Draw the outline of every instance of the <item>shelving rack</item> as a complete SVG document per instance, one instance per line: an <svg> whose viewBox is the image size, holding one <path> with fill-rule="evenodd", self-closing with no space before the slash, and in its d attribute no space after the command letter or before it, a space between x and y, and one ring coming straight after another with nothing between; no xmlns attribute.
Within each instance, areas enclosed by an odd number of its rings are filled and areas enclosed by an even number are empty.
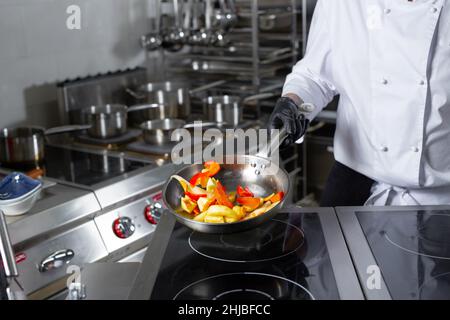
<svg viewBox="0 0 450 320"><path fill-rule="evenodd" d="M208 82L224 79L229 80L226 85L212 90L213 94L225 94L245 96L268 92L280 93L286 76L290 71L292 67L302 56L306 50L306 43L308 31L308 0L235 0L238 17L238 25L230 30L227 35L231 41L232 45L227 47L196 47L186 46L184 50L174 53L166 53L167 69L172 76L177 78L187 75L190 79L194 78L196 82ZM302 199L307 193L307 181L306 143L288 150L283 160L294 167L293 173L296 177L294 187L297 191L294 200ZM259 119L269 116L262 111L270 112L275 103L274 99L257 102L247 115ZM281 30L268 30L261 25L262 18L282 16L286 20L289 16L290 23Z"/></svg>

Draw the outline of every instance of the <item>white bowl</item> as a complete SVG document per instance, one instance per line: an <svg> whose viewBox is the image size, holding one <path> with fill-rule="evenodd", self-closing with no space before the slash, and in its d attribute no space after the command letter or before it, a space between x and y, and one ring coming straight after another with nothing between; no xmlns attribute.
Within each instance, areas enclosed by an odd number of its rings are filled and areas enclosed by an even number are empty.
<svg viewBox="0 0 450 320"><path fill-rule="evenodd" d="M24 214L31 210L38 198L42 190L42 184L34 189L33 192L19 198L12 200L6 200L0 201L0 210L2 210L6 216L16 216Z"/></svg>

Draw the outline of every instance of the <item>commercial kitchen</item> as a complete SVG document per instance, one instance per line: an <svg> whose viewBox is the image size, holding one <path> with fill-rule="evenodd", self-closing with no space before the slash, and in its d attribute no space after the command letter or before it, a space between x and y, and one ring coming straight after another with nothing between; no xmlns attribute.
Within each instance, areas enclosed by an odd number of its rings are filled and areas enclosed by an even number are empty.
<svg viewBox="0 0 450 320"><path fill-rule="evenodd" d="M26 1L0 0L0 300L230 300L246 302L252 300L450 300L450 155L447 150L450 140L450 2L446 0L317 0L160 0ZM273 161L248 144L247 155L228 155L246 160L240 164L217 163L206 158L191 164L192 154L185 155L181 164L174 159L176 129L193 134L213 129L225 138L214 142L221 146L247 130L280 129L279 173L263 175ZM226 207L219 224L208 221L200 204L209 201L211 183L215 197L208 207ZM204 151L206 143L201 137L188 144L194 153ZM251 214L250 200L259 199ZM179 213L180 206L195 218Z"/></svg>

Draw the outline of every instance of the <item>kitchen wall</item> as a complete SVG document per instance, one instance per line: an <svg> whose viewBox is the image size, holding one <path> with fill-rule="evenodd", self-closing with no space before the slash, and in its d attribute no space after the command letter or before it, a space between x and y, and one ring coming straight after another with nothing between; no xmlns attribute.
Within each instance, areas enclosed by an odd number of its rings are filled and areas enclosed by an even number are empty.
<svg viewBox="0 0 450 320"><path fill-rule="evenodd" d="M131 67L144 64L146 57L138 42L140 36L149 30L151 24L148 17L153 15L151 0L0 0L0 127L11 126L25 123L49 126L58 124L58 117L55 82L63 80ZM66 12L69 5L78 5L81 9L81 30L69 30L66 26L66 20L70 17Z"/></svg>

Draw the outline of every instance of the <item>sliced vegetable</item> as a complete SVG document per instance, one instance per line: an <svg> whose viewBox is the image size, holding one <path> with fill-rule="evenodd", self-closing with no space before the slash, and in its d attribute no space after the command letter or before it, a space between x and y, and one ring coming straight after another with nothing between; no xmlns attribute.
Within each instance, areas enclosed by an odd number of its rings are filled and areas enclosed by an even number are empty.
<svg viewBox="0 0 450 320"><path fill-rule="evenodd" d="M197 203L199 208L201 212L204 212L208 210L210 206L216 203L216 199L212 196L210 197L203 197L198 199Z"/></svg>
<svg viewBox="0 0 450 320"><path fill-rule="evenodd" d="M208 213L204 212L196 216L193 220L199 222L204 222L205 219L207 214Z"/></svg>
<svg viewBox="0 0 450 320"><path fill-rule="evenodd" d="M239 206L235 206L234 205L233 210L236 214L239 220L240 220L245 217L246 213L245 209L243 208L245 207Z"/></svg>
<svg viewBox="0 0 450 320"><path fill-rule="evenodd" d="M270 201L270 200L274 195L275 197L275 193L273 193L267 197L266 197L262 200L265 202Z"/></svg>
<svg viewBox="0 0 450 320"><path fill-rule="evenodd" d="M278 202L280 202L284 197L284 192L279 192L277 193L268 200L273 203Z"/></svg>
<svg viewBox="0 0 450 320"><path fill-rule="evenodd" d="M204 222L209 223L221 224L225 223L224 217L222 216L213 216L207 215L204 220Z"/></svg>
<svg viewBox="0 0 450 320"><path fill-rule="evenodd" d="M217 162L213 161L208 161L204 163L205 170L203 170L201 171L205 173L210 177L215 176L220 170L221 169L219 164Z"/></svg>
<svg viewBox="0 0 450 320"><path fill-rule="evenodd" d="M254 218L263 214L267 212L269 207L271 206L270 202L266 202L261 208L255 210L247 215L244 219L246 220Z"/></svg>
<svg viewBox="0 0 450 320"><path fill-rule="evenodd" d="M192 213L196 216L200 214L201 213L199 208L197 207L199 206L196 206L193 211Z"/></svg>
<svg viewBox="0 0 450 320"><path fill-rule="evenodd" d="M209 192L213 193L217 185L217 180L213 178L209 178L209 180L208 180L206 188L207 192Z"/></svg>
<svg viewBox="0 0 450 320"><path fill-rule="evenodd" d="M207 193L207 191L201 188L194 186L193 186L185 179L179 176L175 175L170 178L176 179L180 184L185 192L189 192L196 195L206 195Z"/></svg>
<svg viewBox="0 0 450 320"><path fill-rule="evenodd" d="M202 194L198 194L192 193L188 191L186 191L185 194L187 196L192 200L194 201L198 201L201 198L205 198L207 197L207 193Z"/></svg>
<svg viewBox="0 0 450 320"><path fill-rule="evenodd" d="M206 174L201 172L199 173L198 173L191 178L190 183L193 186L201 185L202 188L206 188L207 187L207 183L209 179L209 176Z"/></svg>
<svg viewBox="0 0 450 320"><path fill-rule="evenodd" d="M228 198L231 203L234 203L236 200L236 192L231 192L228 194Z"/></svg>
<svg viewBox="0 0 450 320"><path fill-rule="evenodd" d="M190 197L186 196L181 199L181 205L182 209L188 213L192 213L197 206L197 203L189 198Z"/></svg>
<svg viewBox="0 0 450 320"><path fill-rule="evenodd" d="M216 188L214 190L214 195L216 199L218 204L221 205L225 206L231 209L232 207L233 209L233 203L229 200L224 188L220 182L217 182Z"/></svg>
<svg viewBox="0 0 450 320"><path fill-rule="evenodd" d="M208 217L209 216L219 216L232 218L236 218L237 216L236 212L229 208L225 206L219 205L212 205L206 212Z"/></svg>
<svg viewBox="0 0 450 320"><path fill-rule="evenodd" d="M263 199L259 198L249 197L240 197L242 198L238 198L237 201L240 204L242 204L247 212L251 212L255 210L260 207L263 203Z"/></svg>
<svg viewBox="0 0 450 320"><path fill-rule="evenodd" d="M243 187L239 185L237 188L237 193L239 196L240 197L254 197L254 194L250 191L248 187L243 188Z"/></svg>

